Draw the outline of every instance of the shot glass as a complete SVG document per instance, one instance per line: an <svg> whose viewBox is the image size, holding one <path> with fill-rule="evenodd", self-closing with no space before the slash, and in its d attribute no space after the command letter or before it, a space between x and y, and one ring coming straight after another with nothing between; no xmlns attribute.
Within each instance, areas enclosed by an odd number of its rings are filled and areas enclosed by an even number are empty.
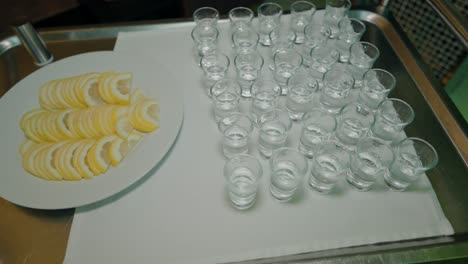
<svg viewBox="0 0 468 264"><path fill-rule="evenodd" d="M302 58L300 54L296 51L292 49L282 49L274 54L273 59L275 67L274 78L281 87L281 94L286 95L288 90L287 87L287 80L293 76L302 63Z"/></svg>
<svg viewBox="0 0 468 264"><path fill-rule="evenodd" d="M298 44L302 44L305 38L304 34L304 30L307 25L309 25L316 11L315 5L307 1L295 1L290 5L291 15L290 28L296 34L296 38L295 42Z"/></svg>
<svg viewBox="0 0 468 264"><path fill-rule="evenodd" d="M255 202L259 181L263 174L263 170L261 165L257 158L245 154L241 154L233 157L227 161L224 167L224 174L226 181L226 188L233 206L240 210L244 210L250 208Z"/></svg>
<svg viewBox="0 0 468 264"><path fill-rule="evenodd" d="M331 29L331 38L335 38L339 32L338 25L339 21L347 16L350 8L351 8L351 0L327 0L326 5L325 12L323 20L323 24Z"/></svg>
<svg viewBox="0 0 468 264"><path fill-rule="evenodd" d="M334 64L338 61L339 57L339 53L334 47L330 45L326 45L326 43L322 43L322 44L315 47L311 50L310 57L311 57L310 72L313 77L321 81L323 78L325 73L331 69Z"/></svg>
<svg viewBox="0 0 468 264"><path fill-rule="evenodd" d="M363 75L370 69L371 69L374 63L378 58L380 53L377 47L371 43L365 42L357 42L352 44L350 48L348 70L352 75L355 79L355 86L360 87L363 82Z"/></svg>
<svg viewBox="0 0 468 264"><path fill-rule="evenodd" d="M342 109L341 113L337 116L337 128L335 132L335 138L339 141L349 150L354 151L359 140L362 138L366 137L372 123L373 123L374 119L372 112L358 104L354 103L348 105Z"/></svg>
<svg viewBox="0 0 468 264"><path fill-rule="evenodd" d="M371 69L364 74L363 81L363 85L360 89L358 98L358 102L364 105L373 111L376 111L380 103L387 98L388 94L394 89L396 84L396 80L392 74L382 69Z"/></svg>
<svg viewBox="0 0 468 264"><path fill-rule="evenodd" d="M201 25L195 27L192 31L191 35L193 40L196 45L197 50L199 56L203 57L203 56L212 54L216 52L217 48L217 44L219 33L216 27Z"/></svg>
<svg viewBox="0 0 468 264"><path fill-rule="evenodd" d="M207 26L217 27L217 23L219 18L219 13L215 8L209 7L201 7L194 11L193 16L196 25L200 25Z"/></svg>
<svg viewBox="0 0 468 264"><path fill-rule="evenodd" d="M327 110L327 111L331 113L338 114L345 105L348 104L348 97L352 88L354 84L354 79L347 71L340 69L333 69L327 72L326 72L323 78L323 87L320 93L319 100L320 106Z"/></svg>
<svg viewBox="0 0 468 264"><path fill-rule="evenodd" d="M271 180L270 191L274 198L281 202L285 202L290 201L298 188L302 179L308 171L308 163L306 158L296 150L291 148L281 148L274 152L270 160Z"/></svg>
<svg viewBox="0 0 468 264"><path fill-rule="evenodd" d="M273 55L277 52L283 49L291 49L293 46L296 38L296 34L288 28L286 27L278 27L276 28L270 32L269 36L271 44L270 44L272 55Z"/></svg>
<svg viewBox="0 0 468 264"><path fill-rule="evenodd" d="M260 36L260 43L265 46L270 46L270 40L269 36L270 32L280 25L281 16L283 12L282 7L277 4L269 2L260 5L257 10L258 14L259 23L259 27L258 32Z"/></svg>
<svg viewBox="0 0 468 264"><path fill-rule="evenodd" d="M205 76L207 87L211 87L215 82L221 80L225 77L230 64L229 58L225 55L221 53L215 53L202 57L201 62L201 66L205 74Z"/></svg>
<svg viewBox="0 0 468 264"><path fill-rule="evenodd" d="M287 89L288 89L286 100L286 108L290 118L294 121L299 121L303 119L304 114L312 109L312 101L318 90L319 86L317 80L311 80L314 82L308 82L306 81L298 83L290 82L288 81Z"/></svg>
<svg viewBox="0 0 468 264"><path fill-rule="evenodd" d="M254 127L254 124L251 118L247 115L237 112L228 115L221 119L218 124L218 127L223 136L222 150L225 157L230 158L236 155L240 154L244 154L248 153L249 145L249 139Z"/></svg>
<svg viewBox="0 0 468 264"><path fill-rule="evenodd" d="M238 29L243 28L251 28L252 21L254 16L254 12L250 9L246 7L238 7L231 9L228 14L230 20L231 30L233 32Z"/></svg>
<svg viewBox="0 0 468 264"><path fill-rule="evenodd" d="M379 106L375 115L375 120L371 127L370 133L369 134L373 136L381 139L391 143L401 139L404 128L408 125L414 120L415 114L413 110L410 105L402 100L394 98L390 98L392 99L387 99L381 102Z"/></svg>
<svg viewBox="0 0 468 264"><path fill-rule="evenodd" d="M259 36L255 31L250 28L238 28L232 35L232 42L235 50L237 54L244 53L248 53L256 51L258 46Z"/></svg>
<svg viewBox="0 0 468 264"><path fill-rule="evenodd" d="M393 152L391 146L379 139L370 137L372 138L364 138L359 141L355 152L351 154L350 169L347 174L347 181L359 191L367 191L372 187L379 177L383 177L383 175L392 161L393 161Z"/></svg>
<svg viewBox="0 0 468 264"><path fill-rule="evenodd" d="M260 53L256 52L249 53L243 53L239 54L235 57L234 62L237 72L238 81L241 87L241 96L246 97L251 97L251 90L253 83L257 78L264 64L264 60Z"/></svg>
<svg viewBox="0 0 468 264"><path fill-rule="evenodd" d="M330 140L336 128L337 124L335 116L327 112L320 108L313 109L304 116L303 124L300 137L298 149L302 154L311 159L318 150L319 144L327 140Z"/></svg>
<svg viewBox="0 0 468 264"><path fill-rule="evenodd" d="M229 79L222 79L213 84L213 85L210 89L210 95L213 100L213 110L216 122L231 113L239 111L239 107L241 92L241 88L235 80Z"/></svg>
<svg viewBox="0 0 468 264"><path fill-rule="evenodd" d="M349 167L350 156L348 152L341 143L331 140L326 140L319 144L312 160L308 182L310 187L319 193L326 194L330 193L335 187L338 181L342 178L344 178Z"/></svg>
<svg viewBox="0 0 468 264"><path fill-rule="evenodd" d="M366 29L364 23L357 19L349 18L345 18L340 21L338 25L339 31L335 45L336 49L339 51L340 55L339 62L348 62L349 58L349 50L351 45L359 41L364 33Z"/></svg>
<svg viewBox="0 0 468 264"><path fill-rule="evenodd" d="M272 110L276 108L278 104L278 100L281 92L281 88L274 80L262 79L258 79L253 83L251 91L252 93L252 98L251 113L254 119L258 124L258 118L263 114Z"/></svg>
<svg viewBox="0 0 468 264"><path fill-rule="evenodd" d="M397 146L395 152L395 157L388 171L384 175L385 182L392 190L401 191L406 190L408 186L417 181L422 174L436 166L439 160L437 152L431 144L419 138L410 137L400 142Z"/></svg>
<svg viewBox="0 0 468 264"><path fill-rule="evenodd" d="M304 43L298 47L298 52L302 55L303 59L303 64L305 67L309 67L311 63L311 50L315 47L319 45L323 45L329 38L331 34L331 30L318 23L311 23L304 28L304 32L305 38Z"/></svg>
<svg viewBox="0 0 468 264"><path fill-rule="evenodd" d="M280 148L284 146L287 138L289 130L291 129L292 123L287 114L287 113L279 109L275 109L265 113L260 116L258 122L260 129L258 142L259 146L259 151L264 157L268 158L272 155L273 151Z"/></svg>

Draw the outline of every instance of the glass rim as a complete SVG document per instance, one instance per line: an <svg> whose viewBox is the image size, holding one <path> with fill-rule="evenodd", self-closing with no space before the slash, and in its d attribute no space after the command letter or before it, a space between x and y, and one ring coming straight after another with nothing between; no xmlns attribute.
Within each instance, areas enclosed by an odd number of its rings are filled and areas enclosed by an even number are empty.
<svg viewBox="0 0 468 264"><path fill-rule="evenodd" d="M268 83L273 84L271 90L274 91L275 94L277 98L280 96L281 92L281 88L280 86L275 80L271 79L266 79L258 78L257 81L256 79L252 85L251 92L252 92L252 96L255 95L254 90L255 87L258 87L258 84L261 83Z"/></svg>
<svg viewBox="0 0 468 264"><path fill-rule="evenodd" d="M341 31L341 27L340 24L345 21L349 20L350 21L355 22L361 26L362 28L362 30L358 32L354 32L355 34L359 34L361 35L366 31L366 27L364 23L359 19L353 18L349 18L348 17L341 19L338 23L338 27Z"/></svg>
<svg viewBox="0 0 468 264"><path fill-rule="evenodd" d="M320 48L329 50L329 52L327 52L326 51L327 55L332 55L333 57L334 62L330 64L332 64L336 63L339 59L340 55L339 51L335 48L331 46L325 45L317 45L311 49L309 53L309 54L311 57L315 57L316 56L312 56L312 53ZM332 70L327 71L328 72ZM336 56L336 61L335 59Z"/></svg>
<svg viewBox="0 0 468 264"><path fill-rule="evenodd" d="M257 10L258 16L278 16L278 17L282 15L283 13L283 8L278 4L271 2L265 2L257 7ZM265 15L260 12L261 9L265 7L266 6L273 6L277 8L279 12L271 15Z"/></svg>
<svg viewBox="0 0 468 264"><path fill-rule="evenodd" d="M223 170L225 178L227 178L231 176L228 172L228 165L230 165L235 162L239 162L241 158L242 159L246 159L253 162L258 172L258 173L253 175L255 175L255 182L258 182L263 175L263 168L258 158L252 155L243 153L244 154L237 154L228 159L225 163Z"/></svg>
<svg viewBox="0 0 468 264"><path fill-rule="evenodd" d="M434 157L430 163L426 166L423 167L427 170L434 168L438 164L439 160L439 156L435 148L430 143L423 139L416 137L407 137L399 142L397 146L396 145L397 151L396 151L398 154L401 147L401 145L405 142L411 141L414 142L418 142L423 144L431 150L434 155Z"/></svg>
<svg viewBox="0 0 468 264"><path fill-rule="evenodd" d="M362 45L370 47L376 51L376 55L369 59L369 61L373 61L377 60L380 55L380 50L373 44L369 42L363 41L359 41L354 43L350 46L350 55L351 55L353 48L358 46L359 44ZM368 55L365 51L365 49L364 52Z"/></svg>
<svg viewBox="0 0 468 264"><path fill-rule="evenodd" d="M249 121L250 124L247 129L249 134L250 133L253 131L255 124L254 120L252 119L250 115L240 112L233 112L231 113L230 113L226 116L220 119L220 121L218 121L218 128L221 133L225 134L228 128L232 127L237 122L238 118L237 118L233 121L229 123L227 122L222 122L225 120L233 117L233 116L245 118Z"/></svg>
<svg viewBox="0 0 468 264"><path fill-rule="evenodd" d="M203 10L208 10L212 11L215 16L213 17L216 19L220 18L219 17L219 11L216 9L212 7L204 6L205 7L201 7L197 9L193 12L193 17L195 21L197 21L200 19L196 19L196 14Z"/></svg>
<svg viewBox="0 0 468 264"><path fill-rule="evenodd" d="M343 0L344 4L343 6L348 9L352 6L352 4L351 0L344 0L344 2ZM336 6L333 6L329 5L330 2L334 0L326 0L326 7L329 6L336 8Z"/></svg>
<svg viewBox="0 0 468 264"><path fill-rule="evenodd" d="M388 98L379 103L379 104L377 108L377 112L378 114L381 110L381 106L386 103L388 102L392 102L392 106L394 110L393 103L393 102L397 102L401 104L401 105L405 105L409 110L410 108L410 113L411 113L407 121L406 122L402 122L399 124L405 126L411 123L415 118L415 113L413 109L409 103L397 98ZM381 115L382 117L383 118L388 121L393 122L393 121L388 119L386 116L387 115Z"/></svg>
<svg viewBox="0 0 468 264"><path fill-rule="evenodd" d="M256 37L255 45L259 45L258 44L260 37L258 33L254 30L250 28L238 28L232 33L231 38L231 40L234 45L237 46L235 43L237 42L234 39L234 35L235 37L236 33L244 31L247 32L251 31L250 32L254 33L254 37L255 35Z"/></svg>
<svg viewBox="0 0 468 264"><path fill-rule="evenodd" d="M195 35L196 30L204 27L206 27L208 26L196 25L191 32L191 36L193 40L194 41L198 43L199 41L195 38L194 33ZM219 35L219 30L215 27L209 27L210 29L214 29L214 30L216 33L215 38L216 36L216 40L218 39Z"/></svg>
<svg viewBox="0 0 468 264"><path fill-rule="evenodd" d="M228 17L231 19L233 16L234 12L241 10L243 11L247 11L248 15L248 18L249 16L250 20L252 20L254 16L254 11L247 7L239 6L241 7L236 7L231 9L228 13Z"/></svg>
<svg viewBox="0 0 468 264"><path fill-rule="evenodd" d="M250 51L252 52L241 53L237 54L234 58L234 64L237 70L238 68L239 70L238 65L238 60L237 60L239 56L246 55L256 55L259 59L260 57L260 65L258 71L262 69L264 64L264 59L262 55L257 51Z"/></svg>
<svg viewBox="0 0 468 264"><path fill-rule="evenodd" d="M345 75L350 79L352 83L351 84L351 88L349 89L353 89L355 82L355 78L347 71L343 69L339 69L333 68L335 69L331 69L324 73L322 80L324 83L324 85L326 81L326 77L330 76L333 73L337 72L341 72L340 76ZM331 78L334 80L336 80L336 78Z"/></svg>
<svg viewBox="0 0 468 264"><path fill-rule="evenodd" d="M312 10L312 12L311 17L314 14L317 8L316 7L314 4L308 1L302 0L297 1L293 2L290 6L291 13L293 12L293 8L294 6L299 5L304 5L310 7L310 9L307 9L298 11L294 11L295 12L307 11Z"/></svg>
<svg viewBox="0 0 468 264"><path fill-rule="evenodd" d="M317 23L309 23L309 24L305 26L303 31L304 31L305 36L310 35L306 33L308 28L319 27L320 29L320 33L322 33L323 29L328 34L324 35L328 37L331 35L331 31L330 27L325 26Z"/></svg>
<svg viewBox="0 0 468 264"><path fill-rule="evenodd" d="M209 57L222 57L226 59L227 60L227 64L226 67L228 68L230 64L230 60L228 56L223 53L219 52L215 52L215 53L204 56L200 59L200 63L203 70L204 68L203 60Z"/></svg>
<svg viewBox="0 0 468 264"><path fill-rule="evenodd" d="M271 167L272 167L276 158L277 154L278 156L280 152L285 151L292 152L298 155L301 159L304 164L304 165L301 171L301 176L304 176L307 172L309 167L308 160L298 149L290 147L283 147L273 150L272 154L269 159L270 168Z"/></svg>
<svg viewBox="0 0 468 264"><path fill-rule="evenodd" d="M303 59L301 54L295 50L291 48L282 48L275 52L273 56L273 62L277 67L276 62L276 60L275 60L278 54L282 53L291 52L295 55L299 56L299 62L297 66L295 67L297 68L301 66L303 62ZM290 55L291 55L291 53L287 54ZM290 57L292 56L287 56Z"/></svg>
<svg viewBox="0 0 468 264"><path fill-rule="evenodd" d="M396 86L396 78L391 73L384 69L376 68L372 68L365 72L363 76L363 81L366 82L366 75L370 72L381 72L388 76L389 76L392 81L393 84L389 88L385 87L386 89L380 92L388 92L393 90Z"/></svg>
<svg viewBox="0 0 468 264"><path fill-rule="evenodd" d="M276 107L276 108L270 110L261 114L256 122L260 128L267 120L262 121L261 119L268 114L270 114L274 112L284 115L284 117L286 117L287 122L286 127L288 131L292 128L292 122L287 112L281 109Z"/></svg>
<svg viewBox="0 0 468 264"><path fill-rule="evenodd" d="M235 84L238 88L235 89L239 91L239 98L240 96L241 88L239 84L235 79L230 78L226 78L216 81L213 85L212 84L209 90L210 92L210 97L214 99L216 97L214 96L212 91L216 85L223 82L227 82Z"/></svg>

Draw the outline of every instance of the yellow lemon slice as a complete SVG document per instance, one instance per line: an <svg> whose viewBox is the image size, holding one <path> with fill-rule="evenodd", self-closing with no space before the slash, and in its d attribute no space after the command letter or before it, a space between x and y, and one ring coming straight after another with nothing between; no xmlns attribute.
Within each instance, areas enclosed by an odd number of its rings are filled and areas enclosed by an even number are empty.
<svg viewBox="0 0 468 264"><path fill-rule="evenodd" d="M134 129L132 125L130 123L127 116L125 115L123 115L117 120L115 128L116 133L120 138L124 139L128 138L129 135Z"/></svg>
<svg viewBox="0 0 468 264"><path fill-rule="evenodd" d="M67 83L66 79L64 80L62 80L58 81L56 87L54 95L57 100L58 104L59 104L61 109L72 108L73 106L66 100L65 95L65 91L67 88Z"/></svg>
<svg viewBox="0 0 468 264"><path fill-rule="evenodd" d="M62 180L64 176L62 176L54 165L54 161L57 150L62 146L67 143L69 142L67 141L63 141L61 142L55 143L44 149L42 154L43 156L43 161L42 159L43 164L41 164L51 179L56 180Z"/></svg>
<svg viewBox="0 0 468 264"><path fill-rule="evenodd" d="M130 94L132 82L132 74L130 73L117 73L112 76L108 87L109 89L109 93L114 100L114 102L121 104L129 104L130 100Z"/></svg>
<svg viewBox="0 0 468 264"><path fill-rule="evenodd" d="M27 120L28 120L39 114L47 112L46 110L42 109L34 109L32 110L31 110L22 115L21 119L20 120L19 125L21 129L24 129L24 126Z"/></svg>
<svg viewBox="0 0 468 264"><path fill-rule="evenodd" d="M41 169L39 167L39 159L38 155L42 150L50 145L50 143L42 143L44 144L39 144L26 153L26 154L23 160L23 168L27 171L35 176L46 179L49 179L45 172Z"/></svg>
<svg viewBox="0 0 468 264"><path fill-rule="evenodd" d="M109 156L111 163L113 166L117 166L126 155L129 150L129 146L127 141L121 138L117 137L111 143L109 149Z"/></svg>
<svg viewBox="0 0 468 264"><path fill-rule="evenodd" d="M73 155L77 148L81 145L80 141L71 141L66 144L62 146L58 149L54 158L54 162L55 166L60 172L63 177L63 179L68 180L81 180L81 176L79 172L75 169L72 163Z"/></svg>
<svg viewBox="0 0 468 264"><path fill-rule="evenodd" d="M153 131L159 127L159 117L158 115L159 111L159 107L155 100L146 99L139 102L133 106L133 111L131 114L130 123L131 121L132 126L141 131L145 132L149 132Z"/></svg>
<svg viewBox="0 0 468 264"><path fill-rule="evenodd" d="M112 142L114 140L118 137L113 135L111 136L106 136L99 139L96 142L89 151L87 158L88 164L90 165L90 169L94 172L102 173L106 172L110 164L109 149Z"/></svg>
<svg viewBox="0 0 468 264"><path fill-rule="evenodd" d="M77 148L74 153L72 160L72 164L75 169L79 172L82 177L83 178L87 179L91 179L95 174L90 170L87 160L88 153L90 148L94 145L95 141L96 140L82 140Z"/></svg>
<svg viewBox="0 0 468 264"><path fill-rule="evenodd" d="M26 137L34 141L39 143L42 142L42 139L38 136L35 125L37 119L35 118L26 120L23 131Z"/></svg>
<svg viewBox="0 0 468 264"><path fill-rule="evenodd" d="M48 94L50 88L55 81L51 81L44 83L39 89L39 102L42 108L47 109L53 109L53 105Z"/></svg>
<svg viewBox="0 0 468 264"><path fill-rule="evenodd" d="M94 73L86 76L85 79L81 85L80 90L81 96L83 97L84 101L87 106L92 106L105 103L103 99L100 95L99 93L98 86L99 82L98 81L99 75L98 73Z"/></svg>
<svg viewBox="0 0 468 264"><path fill-rule="evenodd" d="M136 130L133 130L129 135L127 139L128 145L130 150L131 149L132 149L140 142L144 135L145 134L141 132Z"/></svg>
<svg viewBox="0 0 468 264"><path fill-rule="evenodd" d="M58 111L56 113L56 122L55 124L57 128L58 132L65 136L68 140L69 139L75 138L75 134L71 132L71 131L67 124L67 118L68 120L70 114L75 110L72 109L68 109L64 110Z"/></svg>
<svg viewBox="0 0 468 264"><path fill-rule="evenodd" d="M74 91L77 98L83 105L87 106L85 99L83 89L82 88L86 80L91 76L95 75L99 76L99 74L95 72L91 72L91 73L82 74L82 75L76 77L77 81L74 86Z"/></svg>
<svg viewBox="0 0 468 264"><path fill-rule="evenodd" d="M20 146L19 151L22 157L24 157L27 152L33 148L38 145L38 143L33 141L34 140L26 139L25 139Z"/></svg>
<svg viewBox="0 0 468 264"><path fill-rule="evenodd" d="M145 99L145 97L143 91L141 89L137 88L138 89L134 89L133 91L130 95L130 104L134 104L141 100Z"/></svg>
<svg viewBox="0 0 468 264"><path fill-rule="evenodd" d="M109 92L110 91L109 87L109 83L110 83L112 77L115 73L111 71L107 72L105 72L100 75L99 80L98 88L100 96L104 99L104 101L110 104L112 104L116 103L116 102Z"/></svg>

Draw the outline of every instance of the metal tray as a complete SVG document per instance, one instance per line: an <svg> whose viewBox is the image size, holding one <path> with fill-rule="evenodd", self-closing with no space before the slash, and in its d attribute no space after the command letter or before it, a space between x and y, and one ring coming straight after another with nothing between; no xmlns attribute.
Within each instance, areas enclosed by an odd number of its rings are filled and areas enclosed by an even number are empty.
<svg viewBox="0 0 468 264"><path fill-rule="evenodd" d="M279 258L250 261L245 262L265 263L291 261L300 262L337 263L392 263L415 262L461 257L468 252L468 171L467 163L468 157L467 139L417 62L392 25L383 17L370 11L351 11L350 16L366 21L367 31L363 39L376 44L382 52L374 67L384 68L393 73L397 79L397 87L391 95L406 101L413 107L417 115L415 121L406 129L407 135L425 138L434 145L440 156L440 164L427 174L430 179L444 212L454 228L455 232L453 236L387 243L316 252ZM32 263L59 263L63 261L74 210L60 210L52 211L34 210L16 206L0 198L0 259L5 263L27 262ZM124 31L157 30L161 28L179 27L182 23L163 23L159 21L134 24L77 27L45 30L40 33L52 53L58 59L85 52L101 50L112 50L118 33ZM0 40L0 97L17 82L38 68L15 35Z"/></svg>

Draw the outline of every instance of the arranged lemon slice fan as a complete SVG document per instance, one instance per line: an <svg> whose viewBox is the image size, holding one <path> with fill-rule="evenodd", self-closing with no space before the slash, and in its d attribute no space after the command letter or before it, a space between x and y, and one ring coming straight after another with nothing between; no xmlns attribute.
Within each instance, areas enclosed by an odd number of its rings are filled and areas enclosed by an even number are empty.
<svg viewBox="0 0 468 264"><path fill-rule="evenodd" d="M93 72L71 77L45 82L39 89L39 103L41 108L31 110L23 114L19 122L19 126L23 131L26 138L18 149L23 161L23 166L26 171L35 176L47 180L59 180L76 181L84 179L91 179L96 176L107 172L110 166L118 166L129 152L143 139L145 134L159 129L159 106L156 100L151 98L146 98L141 89L132 89L132 74L109 71L104 73Z"/></svg>

